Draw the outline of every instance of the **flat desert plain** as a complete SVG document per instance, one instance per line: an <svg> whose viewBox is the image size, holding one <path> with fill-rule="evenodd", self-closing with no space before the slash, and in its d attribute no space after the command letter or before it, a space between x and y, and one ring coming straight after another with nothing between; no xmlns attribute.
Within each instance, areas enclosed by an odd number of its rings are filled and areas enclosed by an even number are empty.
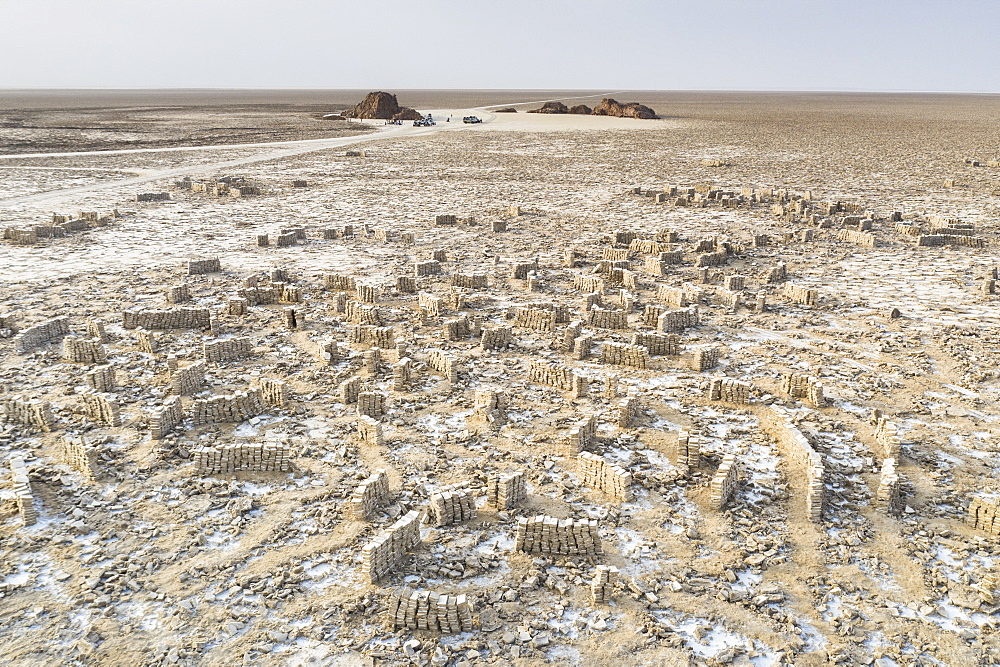
<svg viewBox="0 0 1000 667"><path fill-rule="evenodd" d="M400 102L437 118L433 128L331 119L365 91L272 93L0 94L0 550L0 653L10 665L1000 665L998 548L1000 397L997 274L1000 98L996 96L621 92L609 96L652 106L659 120L523 113L555 98L594 106L603 91L398 91Z"/></svg>

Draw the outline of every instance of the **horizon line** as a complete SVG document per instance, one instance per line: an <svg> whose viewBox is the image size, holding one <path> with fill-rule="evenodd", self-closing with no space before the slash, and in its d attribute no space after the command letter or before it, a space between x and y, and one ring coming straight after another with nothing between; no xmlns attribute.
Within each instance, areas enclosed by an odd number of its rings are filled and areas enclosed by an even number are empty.
<svg viewBox="0 0 1000 667"><path fill-rule="evenodd" d="M799 89L773 88L696 88L674 89L619 89L621 92L636 93L773 93L790 94L813 93L842 94L928 94L951 95L1000 95L1000 91L884 89L803 88ZM13 92L77 92L81 91L100 92L189 92L210 91L259 92L263 91L288 92L363 91L371 88L276 87L224 87L204 86L182 87L115 87L85 86L81 87L0 87L0 93ZM609 88L416 88L390 87L381 88L400 91L429 92L493 92L516 91L577 92L605 91Z"/></svg>

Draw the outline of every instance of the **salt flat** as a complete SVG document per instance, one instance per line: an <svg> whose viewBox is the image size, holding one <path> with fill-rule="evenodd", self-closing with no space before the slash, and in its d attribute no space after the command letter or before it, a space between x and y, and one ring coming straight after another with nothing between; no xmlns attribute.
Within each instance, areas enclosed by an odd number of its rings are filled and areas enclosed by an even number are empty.
<svg viewBox="0 0 1000 667"><path fill-rule="evenodd" d="M989 286L996 264L999 167L989 167L1000 106L991 96L851 96L618 92L616 98L652 105L660 120L522 113L552 94L507 98L521 113L495 113L503 98L469 94L425 99L438 126L343 127L331 135L285 140L280 131L224 145L45 151L58 155L0 157L0 229L52 226L53 215L95 211L105 222L29 245L1 242L0 401L46 400L53 420L43 428L10 406L0 428L2 461L25 460L37 520L24 526L6 472L2 474L0 649L15 664L743 664L991 664L1000 660L994 603L996 538L984 521L969 523L969 507L997 490L997 301ZM426 512L448 489L470 494L478 515L446 526L424 519L418 542L375 584L366 576L363 548L410 511ZM468 597L474 628L453 634L397 627L389 612L403 588ZM571 554L525 549L517 521L539 515L595 522L602 552ZM168 404L179 372L204 361L212 344L247 338L251 353L191 371L197 390L178 399L184 418L156 439L151 418ZM288 452L288 470L213 470L198 462L227 448L262 444ZM260 388L281 382L287 399L260 402L237 420L195 424L196 406ZM124 310L206 310L211 326L157 330L150 351ZM94 342L102 363L74 360L62 333L24 349L16 334L66 315L71 339ZM629 476L626 499L587 476L573 441ZM388 490L367 517L356 517L351 494L383 469ZM94 481L65 463L65 439L81 435L95 448ZM488 500L490 485L515 472L525 476L527 497L509 508ZM374 441L343 383L386 401ZM215 187L220 177L239 177L256 190L238 198L198 191L191 182ZM591 585L598 564L618 568L607 602L593 602ZM90 395L101 394L121 411L117 426L85 408ZM797 433L814 450L824 474L817 479L794 442ZM671 329L667 316L688 307L697 307L697 324ZM116 386L96 391L88 374L110 365ZM544 382L541 367L564 369L574 388ZM215 259L222 270L188 275L188 259ZM724 379L749 402L712 394L712 381ZM678 430L690 434L693 461L678 456ZM609 362L613 349L645 359L633 366ZM948 244L922 247L910 227ZM491 350L486 335L509 336L509 343ZM956 244L959 235L982 239L983 248ZM136 202L146 192L169 194L169 200ZM322 360L317 350L333 341L338 354ZM592 434L573 432L594 414ZM320 134L310 120L294 131Z"/></svg>

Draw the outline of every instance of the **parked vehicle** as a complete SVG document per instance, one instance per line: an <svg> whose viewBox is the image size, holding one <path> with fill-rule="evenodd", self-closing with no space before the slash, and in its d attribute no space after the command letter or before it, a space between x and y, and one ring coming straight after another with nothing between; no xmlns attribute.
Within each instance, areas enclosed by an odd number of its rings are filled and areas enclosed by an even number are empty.
<svg viewBox="0 0 1000 667"><path fill-rule="evenodd" d="M463 118L463 123L470 124L482 123L482 120L476 116L467 116Z"/></svg>

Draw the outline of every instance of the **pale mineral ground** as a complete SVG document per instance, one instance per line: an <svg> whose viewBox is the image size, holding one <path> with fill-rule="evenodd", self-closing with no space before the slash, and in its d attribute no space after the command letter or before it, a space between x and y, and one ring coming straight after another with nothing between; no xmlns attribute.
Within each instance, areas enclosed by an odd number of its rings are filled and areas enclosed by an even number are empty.
<svg viewBox="0 0 1000 667"><path fill-rule="evenodd" d="M1000 96L613 92L656 109L659 120L522 113L549 99L593 105L612 92L467 91L400 93L400 101L438 120L430 129L324 119L360 97L356 91L284 101L205 97L37 100L0 92L0 499L0 657L9 665L1000 665L998 547L1000 395L997 275Z"/></svg>

